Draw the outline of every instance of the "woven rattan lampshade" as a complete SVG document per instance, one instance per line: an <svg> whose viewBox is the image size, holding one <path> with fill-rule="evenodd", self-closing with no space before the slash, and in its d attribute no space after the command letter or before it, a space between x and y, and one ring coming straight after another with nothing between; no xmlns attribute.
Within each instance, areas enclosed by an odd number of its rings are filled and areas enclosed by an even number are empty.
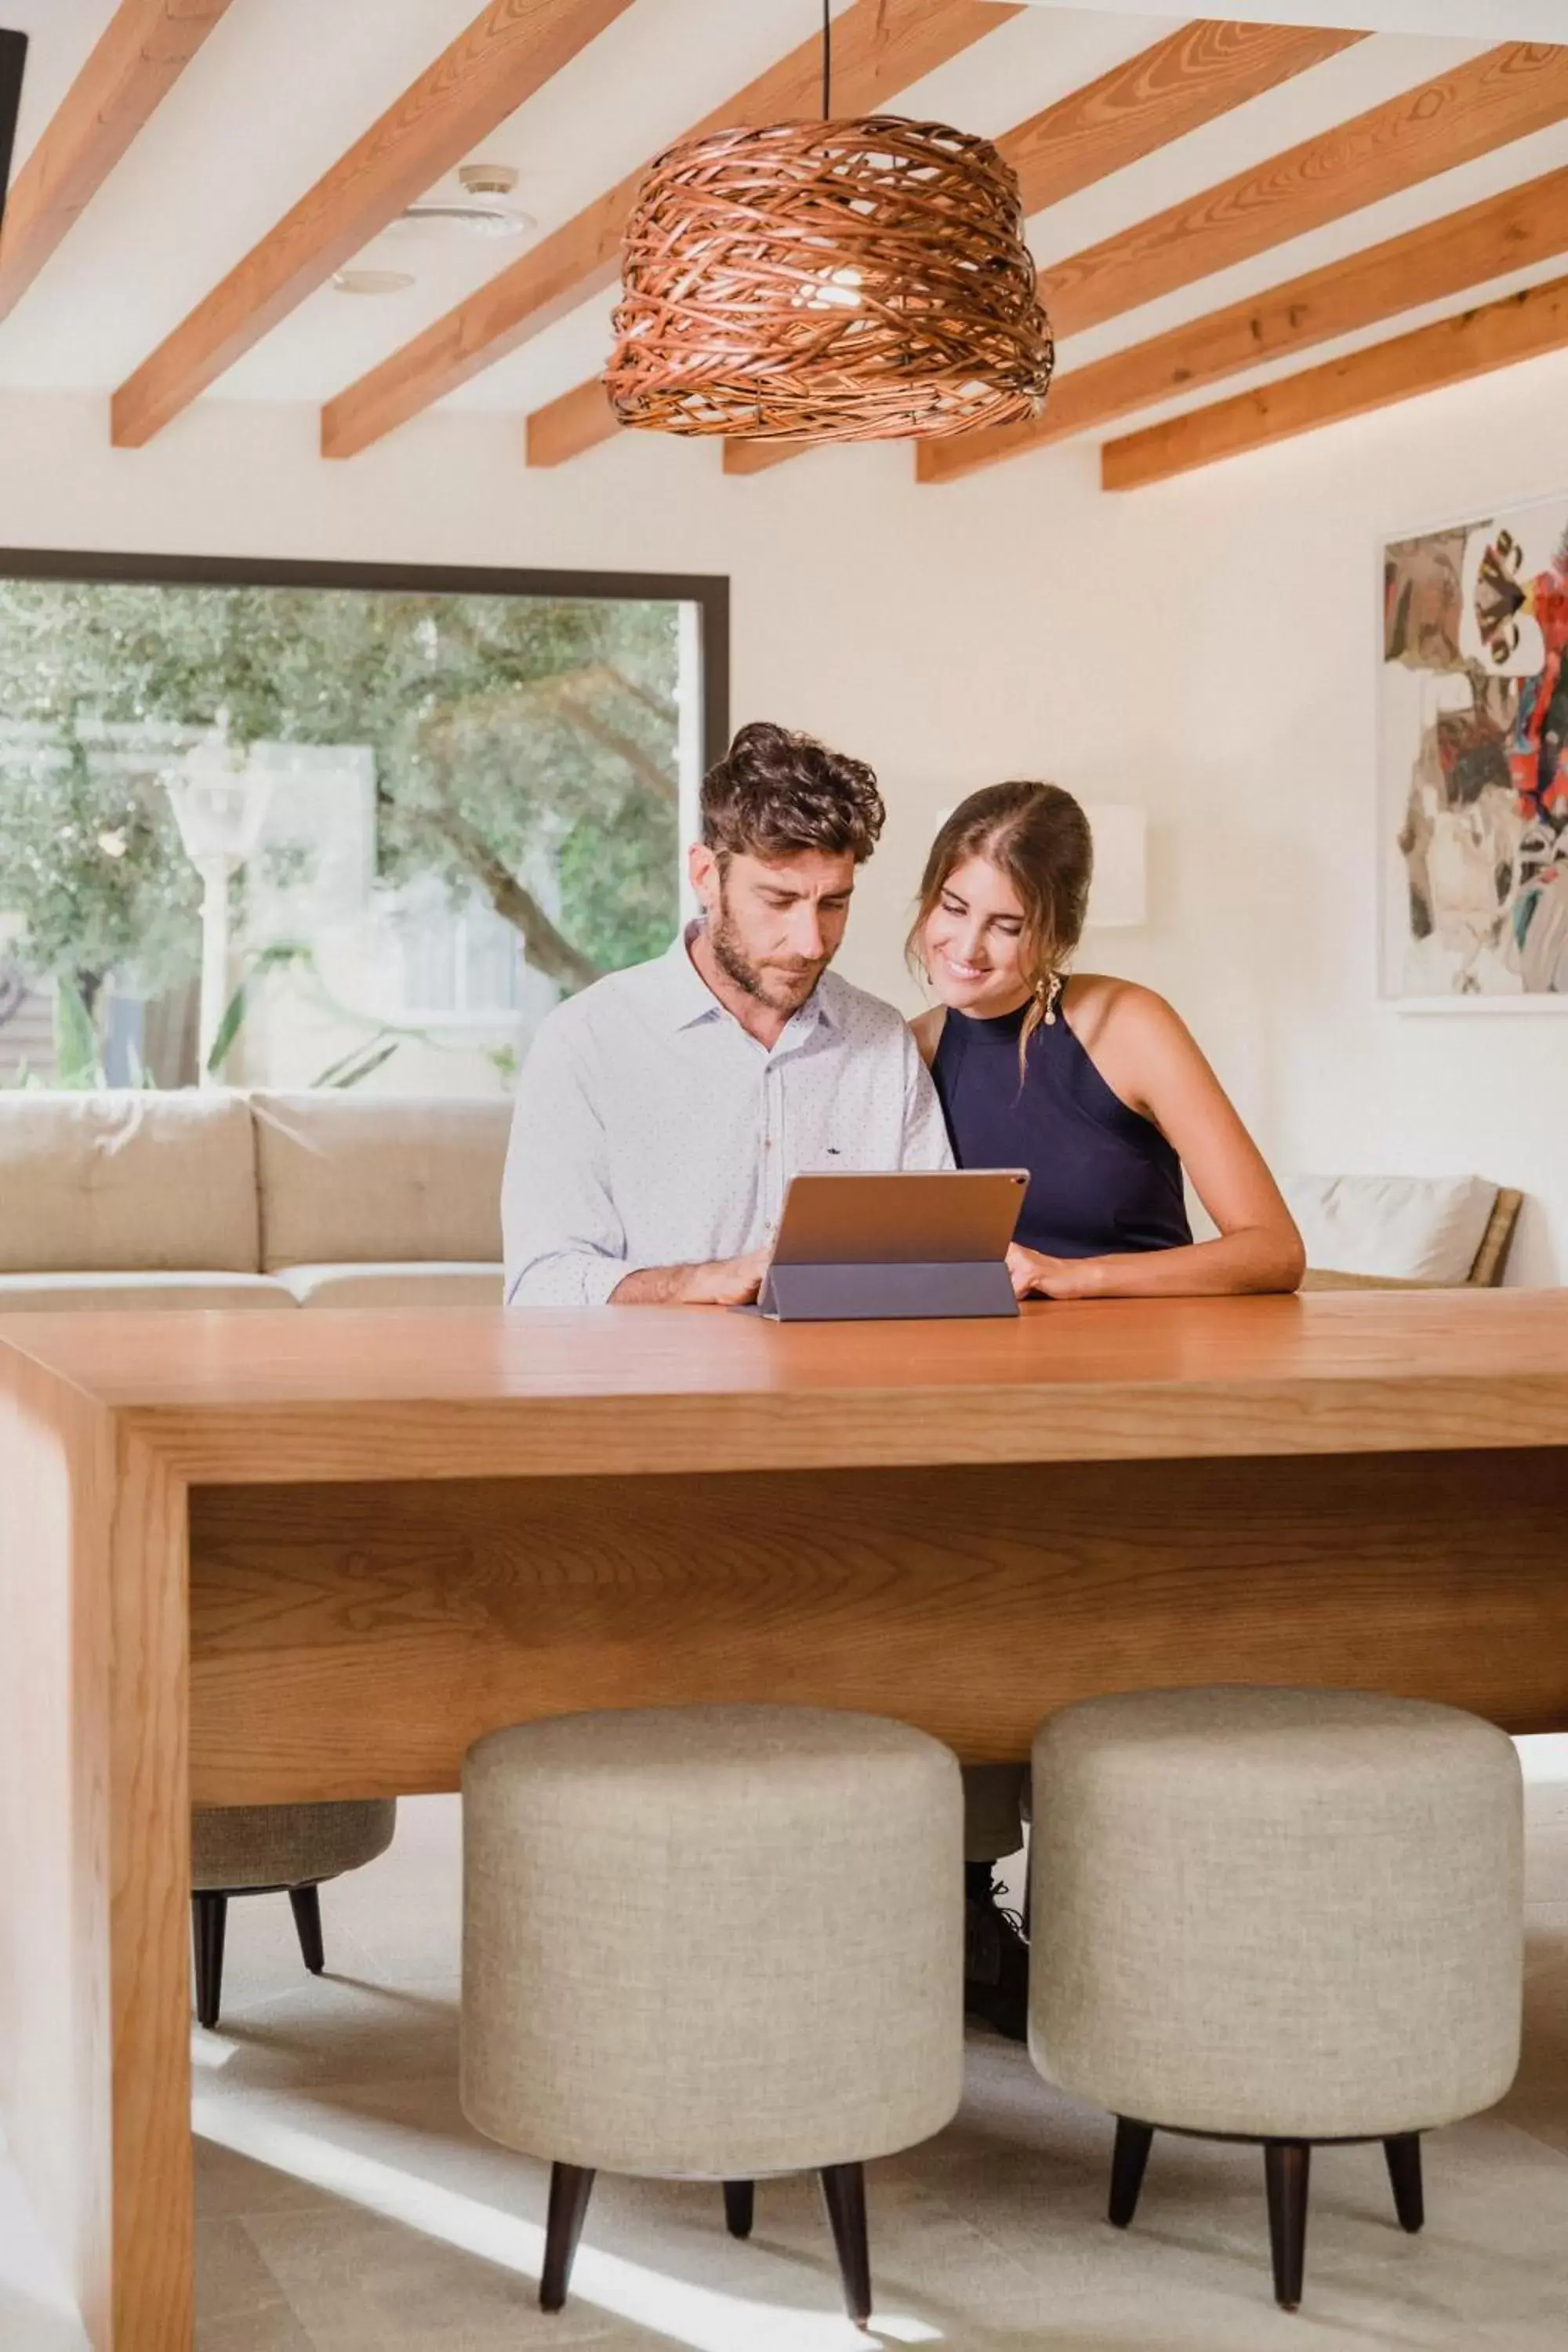
<svg viewBox="0 0 1568 2352"><path fill-rule="evenodd" d="M669 432L806 443L937 436L1037 415L1050 383L1054 349L1026 246L1017 180L990 142L940 124L882 116L710 133L677 143L650 167L626 233L616 350L605 383L622 424Z"/></svg>

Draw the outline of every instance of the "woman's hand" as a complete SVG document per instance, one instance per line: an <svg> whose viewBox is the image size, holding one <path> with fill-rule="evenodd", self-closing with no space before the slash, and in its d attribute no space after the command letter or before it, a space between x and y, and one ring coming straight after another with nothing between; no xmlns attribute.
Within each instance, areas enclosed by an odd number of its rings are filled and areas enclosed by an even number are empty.
<svg viewBox="0 0 1568 2352"><path fill-rule="evenodd" d="M1014 1244L1008 1249L1006 1263L1016 1295L1020 1300L1030 1296L1062 1298L1088 1297L1095 1286L1086 1274L1093 1262L1049 1256Z"/></svg>

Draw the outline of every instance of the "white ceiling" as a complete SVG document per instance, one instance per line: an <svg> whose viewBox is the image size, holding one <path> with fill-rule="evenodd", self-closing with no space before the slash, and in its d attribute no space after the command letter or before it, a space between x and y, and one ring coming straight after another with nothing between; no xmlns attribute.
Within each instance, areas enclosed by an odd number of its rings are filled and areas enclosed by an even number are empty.
<svg viewBox="0 0 1568 2352"><path fill-rule="evenodd" d="M479 0L236 0L163 105L0 332L0 388L112 390L478 11ZM519 167L517 200L550 231L813 31L815 0L639 0L477 152ZM1379 35L1117 173L1030 223L1031 246L1042 263L1076 250L1479 51L1499 37L1498 17L1541 14L1541 0L1317 0L1347 14L1487 21L1468 37ZM322 289L224 378L209 398L317 403L339 391L499 268L520 247L391 233L366 250L365 264L414 269L416 284L394 298L350 298ZM1064 9L1039 0L899 100L901 108L994 136L1187 19L1135 13L1118 0ZM1568 162L1568 122L1063 344L1063 366L1088 360ZM464 388L450 404L522 414L600 370L609 350L610 296L596 299ZM35 34L17 152L25 155L112 13L115 0L0 0L0 20ZM1561 272L1561 262L1497 282L1498 292ZM1387 325L1321 350L1323 358L1395 331ZM1300 17L1289 0L1233 13ZM1568 39L1568 0L1544 0L1560 20ZM1233 380L1238 390L1279 369Z"/></svg>

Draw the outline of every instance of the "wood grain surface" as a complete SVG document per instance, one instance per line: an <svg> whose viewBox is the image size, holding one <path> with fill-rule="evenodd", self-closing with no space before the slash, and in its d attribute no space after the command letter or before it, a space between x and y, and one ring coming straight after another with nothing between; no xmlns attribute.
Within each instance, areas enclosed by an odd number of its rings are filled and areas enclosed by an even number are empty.
<svg viewBox="0 0 1568 2352"><path fill-rule="evenodd" d="M994 1322L774 1326L759 1318L700 1308L589 1310L43 1315L0 1319L0 1350L17 1347L119 1412L180 1475L198 1483L595 1474L1424 1450L1516 1444L1521 1428L1568 1431L1568 1291L1506 1291L1050 1304Z"/></svg>
<svg viewBox="0 0 1568 2352"><path fill-rule="evenodd" d="M630 0L489 0L489 4L119 387L111 402L111 438L118 447L141 447L348 261L531 97L630 5Z"/></svg>
<svg viewBox="0 0 1568 2352"><path fill-rule="evenodd" d="M198 1802L365 1796L456 1787L466 1746L497 1725L577 1708L753 1697L868 1709L918 1723L973 1759L1024 1757L1041 1717L1068 1700L1108 1690L1209 1681L1302 1682L1402 1691L1468 1706L1521 1731L1568 1726L1568 1451L1343 1460L1096 1465L205 1490L193 1498L193 1769Z"/></svg>
<svg viewBox="0 0 1568 2352"><path fill-rule="evenodd" d="M1568 167L1442 217L1090 364L1058 375L1042 416L1031 423L916 444L918 480L942 483L1108 424L1235 374L1450 297L1568 251Z"/></svg>
<svg viewBox="0 0 1568 2352"><path fill-rule="evenodd" d="M190 2137L190 1969L189 1633L186 1490L176 1474L121 1420L117 1425L110 1556L108 1708L110 1763L107 1811L112 2062L113 2352L165 2352L188 2343L193 2326L193 2167Z"/></svg>
<svg viewBox="0 0 1568 2352"><path fill-rule="evenodd" d="M1562 349L1568 345L1568 276L1498 299L1231 398L1194 410L1105 444L1101 452L1101 482L1108 490L1132 489Z"/></svg>
<svg viewBox="0 0 1568 2352"><path fill-rule="evenodd" d="M1199 19L1181 26L1148 47L999 136L994 143L1018 177L1026 216L1042 211L1368 37L1364 32Z"/></svg>
<svg viewBox="0 0 1568 2352"><path fill-rule="evenodd" d="M602 379L595 376L527 415L524 432L525 461L530 467L546 468L560 465L612 437L622 429L610 405Z"/></svg>
<svg viewBox="0 0 1568 2352"><path fill-rule="evenodd" d="M1040 271L1040 291L1058 338L1075 334L1561 121L1568 110L1568 47L1514 43L1498 47L1123 231Z"/></svg>
<svg viewBox="0 0 1568 2352"><path fill-rule="evenodd" d="M552 324L619 276L621 237L647 168L641 166L327 404L321 417L321 452L332 459L352 457ZM898 93L1005 23L1017 9L984 0L858 0L834 21L834 109L840 114L875 113ZM732 98L690 126L688 133L814 116L820 112L821 37L815 28L808 38Z"/></svg>
<svg viewBox="0 0 1568 2352"><path fill-rule="evenodd" d="M15 178L0 237L0 321L14 309L190 63L226 9L231 0L122 0L58 109Z"/></svg>

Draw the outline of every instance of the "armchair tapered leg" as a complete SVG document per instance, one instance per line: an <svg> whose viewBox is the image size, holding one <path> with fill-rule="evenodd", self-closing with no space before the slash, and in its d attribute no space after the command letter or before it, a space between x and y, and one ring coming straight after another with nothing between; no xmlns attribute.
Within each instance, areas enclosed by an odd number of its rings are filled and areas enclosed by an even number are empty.
<svg viewBox="0 0 1568 2352"><path fill-rule="evenodd" d="M863 2168L859 2162L824 2167L820 2177L839 2263L847 2310L857 2326L866 2327L872 2309Z"/></svg>
<svg viewBox="0 0 1568 2352"><path fill-rule="evenodd" d="M203 2028L216 2029L220 2015L227 1899L222 1892L196 1892L192 1895L193 1932L197 2018Z"/></svg>
<svg viewBox="0 0 1568 2352"><path fill-rule="evenodd" d="M1311 2145L1301 2141L1271 2140L1265 2143L1266 2180L1276 2301L1285 2309L1295 2310L1301 2301Z"/></svg>
<svg viewBox="0 0 1568 2352"><path fill-rule="evenodd" d="M309 1885L289 1888L289 1895L304 1964L309 1972L319 1974L324 1970L324 1953L318 1885Z"/></svg>
<svg viewBox="0 0 1568 2352"><path fill-rule="evenodd" d="M754 2205L754 2183L749 2180L727 2181L722 2184L726 2223L730 2233L738 2239L749 2238L753 2225Z"/></svg>
<svg viewBox="0 0 1568 2352"><path fill-rule="evenodd" d="M1134 2216L1153 2135L1153 2127L1124 2117L1117 2117L1109 2206L1109 2219L1115 2227L1126 2229Z"/></svg>
<svg viewBox="0 0 1568 2352"><path fill-rule="evenodd" d="M545 2252L540 2292L540 2307L548 2312L559 2312L564 2305L574 2256L580 2239L595 2175L593 2169L558 2163L552 2166L549 2198Z"/></svg>
<svg viewBox="0 0 1568 2352"><path fill-rule="evenodd" d="M1425 2218L1420 2137L1416 2132L1391 2137L1383 2142L1399 2225L1411 2234L1422 2231Z"/></svg>

